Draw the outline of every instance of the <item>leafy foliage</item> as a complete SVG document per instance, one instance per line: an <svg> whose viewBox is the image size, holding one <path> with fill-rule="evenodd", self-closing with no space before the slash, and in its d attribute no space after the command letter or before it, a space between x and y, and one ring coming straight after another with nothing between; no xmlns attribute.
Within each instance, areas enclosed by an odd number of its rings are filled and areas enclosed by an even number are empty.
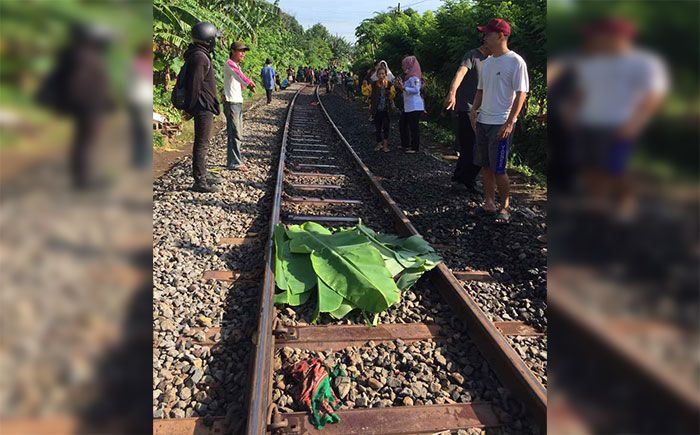
<svg viewBox="0 0 700 435"><path fill-rule="evenodd" d="M436 266L441 260L426 241L417 236L402 239L392 235L378 234L361 223L351 228L332 230L312 222L307 222L301 225L293 225L285 229L281 223L275 229L275 275L276 285L282 292L275 295L275 303L296 306L306 303L312 295L314 288L317 302L315 321L321 313L329 313L333 318L340 319L356 308L368 315L376 315L399 302L401 291L410 288L424 272Z"/></svg>
<svg viewBox="0 0 700 435"><path fill-rule="evenodd" d="M160 97L166 96L171 82L183 64L182 55L191 41L190 28L199 21L209 21L224 33L222 44L215 49L212 65L221 88L223 80L222 67L228 57L228 48L233 41L243 40L252 48L242 64L243 71L261 87L259 72L267 58L271 58L276 69L282 71L290 67L307 66L324 67L331 63L348 63L352 45L340 37L331 35L323 25L316 24L305 31L294 17L282 11L277 4L261 0L179 0L175 2L167 0L153 0L154 79L154 106L157 111L168 115L171 121L177 121L179 117L171 118L170 102Z"/></svg>

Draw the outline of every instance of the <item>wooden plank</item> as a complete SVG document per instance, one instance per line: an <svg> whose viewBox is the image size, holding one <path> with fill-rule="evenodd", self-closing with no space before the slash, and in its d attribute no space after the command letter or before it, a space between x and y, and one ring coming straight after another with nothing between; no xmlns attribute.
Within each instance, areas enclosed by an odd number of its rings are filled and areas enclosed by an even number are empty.
<svg viewBox="0 0 700 435"><path fill-rule="evenodd" d="M294 433L306 434L333 435L397 435L420 434L435 434L443 431L474 428L486 428L499 426L500 422L489 403L466 403L458 404L387 407L383 408L362 408L338 411L340 422L336 424L329 424L320 430L312 426L307 412L282 413L282 419L289 422L288 428Z"/></svg>

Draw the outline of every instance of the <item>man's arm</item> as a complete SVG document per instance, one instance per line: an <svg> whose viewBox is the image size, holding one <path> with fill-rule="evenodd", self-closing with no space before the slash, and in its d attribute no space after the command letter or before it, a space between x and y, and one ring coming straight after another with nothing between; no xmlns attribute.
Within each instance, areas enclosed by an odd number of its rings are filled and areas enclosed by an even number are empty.
<svg viewBox="0 0 700 435"><path fill-rule="evenodd" d="M475 132L476 130L476 124L477 112L481 105L483 96L483 89L477 89L469 116L472 127Z"/></svg>
<svg viewBox="0 0 700 435"><path fill-rule="evenodd" d="M501 128L497 136L499 140L507 137L511 135L513 130L514 124L524 104L525 99L527 95L527 92L517 91L510 110L510 113L505 123Z"/></svg>
<svg viewBox="0 0 700 435"><path fill-rule="evenodd" d="M448 95L445 100L445 108L448 110L454 110L456 103L456 92L463 80L468 71L467 67L462 65L458 69L451 83L450 88Z"/></svg>
<svg viewBox="0 0 700 435"><path fill-rule="evenodd" d="M663 92L651 92L646 95L639 104L630 118L621 128L618 134L623 138L628 139L632 139L639 135L651 118L660 108L665 96Z"/></svg>

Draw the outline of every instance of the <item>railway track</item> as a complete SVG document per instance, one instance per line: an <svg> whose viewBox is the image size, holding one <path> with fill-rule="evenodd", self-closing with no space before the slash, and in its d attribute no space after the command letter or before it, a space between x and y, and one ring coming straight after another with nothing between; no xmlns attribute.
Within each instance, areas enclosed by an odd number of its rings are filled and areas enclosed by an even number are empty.
<svg viewBox="0 0 700 435"><path fill-rule="evenodd" d="M250 371L247 418L243 422L227 417L154 420L154 432L163 434L208 433L316 433L305 412L293 409L283 369L295 360L313 355L344 361L364 358L361 367L378 374L368 386L369 375L357 372L345 402L353 405L339 409L341 423L324 427L323 432L333 434L408 434L490 428L504 426L512 431L537 432L545 428L547 402L545 389L509 344L506 336L540 334L521 322L491 322L463 288L463 281L488 279L488 274L476 271L451 271L443 263L427 274L420 284L398 305L411 305L390 310L380 318L380 326L368 329L359 318L350 317L337 322L322 318L317 325L308 325L309 309L275 307L272 299L275 291L273 239L268 237L265 247L265 267L263 276L249 276L226 271L210 271L208 278L225 280L244 279L262 281L255 348ZM276 176L268 235L278 223L289 224L311 221L334 226L351 225L361 220L377 230L407 236L419 233L337 129L318 96L317 88L305 86L298 91L288 108ZM379 358L401 358L401 366L416 368L417 373L406 375L373 364L375 360L367 357L380 353ZM205 344L212 346L225 345L217 328L204 328ZM417 391L407 403L403 390ZM246 243L246 239L235 239L229 243Z"/></svg>

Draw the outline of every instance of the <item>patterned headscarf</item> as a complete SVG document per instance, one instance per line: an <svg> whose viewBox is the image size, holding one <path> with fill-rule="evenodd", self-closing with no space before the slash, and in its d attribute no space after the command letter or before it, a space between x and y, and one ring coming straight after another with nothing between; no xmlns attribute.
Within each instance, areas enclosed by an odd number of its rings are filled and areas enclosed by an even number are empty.
<svg viewBox="0 0 700 435"><path fill-rule="evenodd" d="M405 75L405 79L407 79L414 76L422 80L422 73L420 65L416 57L414 56L408 56L403 59L402 64L402 68Z"/></svg>

